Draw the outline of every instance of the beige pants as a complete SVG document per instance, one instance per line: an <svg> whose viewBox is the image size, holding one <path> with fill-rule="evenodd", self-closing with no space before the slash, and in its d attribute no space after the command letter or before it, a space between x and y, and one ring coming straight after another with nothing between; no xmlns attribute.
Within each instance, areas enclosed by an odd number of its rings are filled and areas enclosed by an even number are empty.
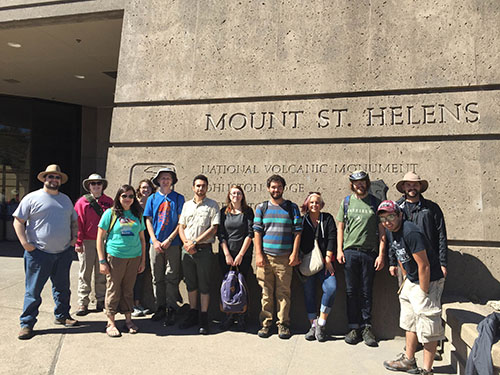
<svg viewBox="0 0 500 375"><path fill-rule="evenodd" d="M266 261L264 267L257 267L257 273L256 275L258 282L262 289L262 310L260 314L260 320L263 327L268 327L272 326L274 305L274 296L275 294L278 305L277 314L279 324L290 326L290 321L289 317L291 296L291 284L293 269L289 264L289 255L273 256L264 254Z"/></svg>
<svg viewBox="0 0 500 375"><path fill-rule="evenodd" d="M429 293L424 293L418 284L413 283L405 279L399 298L401 306L400 323L400 327L407 331L416 332L419 342L424 344L445 339L444 330L441 319L441 296L443 291L445 278L439 280L430 282Z"/></svg>
<svg viewBox="0 0 500 375"><path fill-rule="evenodd" d="M110 273L106 277L107 281L106 288L106 293L105 304L107 315L114 315L119 312L124 314L132 312L134 303L133 298L133 288L136 280L137 274L141 259L141 256L133 258L120 258L114 257L108 254L107 258L110 269Z"/></svg>
<svg viewBox="0 0 500 375"><path fill-rule="evenodd" d="M100 275L98 257L96 247L96 240L83 240L83 253L78 253L79 264L78 295L78 305L88 306L90 301L89 297L91 290L92 273L94 273L94 278L95 282L94 287L94 291L97 302L104 302L106 286L106 280L105 275L101 274Z"/></svg>

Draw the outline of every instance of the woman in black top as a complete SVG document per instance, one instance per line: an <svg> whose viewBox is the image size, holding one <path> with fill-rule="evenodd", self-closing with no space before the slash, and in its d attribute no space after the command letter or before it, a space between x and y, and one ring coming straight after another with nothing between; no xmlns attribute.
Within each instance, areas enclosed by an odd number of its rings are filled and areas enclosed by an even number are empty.
<svg viewBox="0 0 500 375"><path fill-rule="evenodd" d="M311 323L311 327L305 337L308 340L326 341L326 320L332 308L336 292L337 285L333 263L332 263L335 258L337 231L335 223L331 214L320 211L325 205L320 193L313 192L308 195L301 208L301 212L304 214L303 221L303 229L301 239L301 252L305 254L309 253L314 249L316 237L324 259L324 266L322 270L315 274L306 278L304 285L304 291L306 307L308 318ZM317 281L321 284L323 292L321 300L320 313L317 318L317 308L316 299Z"/></svg>
<svg viewBox="0 0 500 375"><path fill-rule="evenodd" d="M228 193L226 200L226 205L221 210L221 220L218 228L219 250L219 261L221 270L224 276L228 272L231 266L237 266L246 278L251 266L253 247L253 228L252 230L254 215L253 210L247 205L243 189L237 185L232 185ZM228 329L234 322L234 316L229 313L222 325L222 329ZM245 330L244 314L238 314L238 325L240 329Z"/></svg>

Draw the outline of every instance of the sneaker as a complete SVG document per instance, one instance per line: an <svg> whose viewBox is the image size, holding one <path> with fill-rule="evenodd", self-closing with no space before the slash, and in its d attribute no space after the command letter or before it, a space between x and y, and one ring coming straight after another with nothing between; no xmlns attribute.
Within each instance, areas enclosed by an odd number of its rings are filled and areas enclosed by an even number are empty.
<svg viewBox="0 0 500 375"><path fill-rule="evenodd" d="M54 320L54 324L63 325L66 327L78 326L78 321L74 319L70 316L69 315L66 317L61 318L57 318Z"/></svg>
<svg viewBox="0 0 500 375"><path fill-rule="evenodd" d="M77 316L86 316L89 312L88 307L84 305L80 305L76 313Z"/></svg>
<svg viewBox="0 0 500 375"><path fill-rule="evenodd" d="M166 314L166 309L163 307L159 307L156 312L152 315L151 320L154 321L159 321L165 318Z"/></svg>
<svg viewBox="0 0 500 375"><path fill-rule="evenodd" d="M153 314L153 311L150 309L146 307L147 308L143 308L143 312L145 315L149 315Z"/></svg>
<svg viewBox="0 0 500 375"><path fill-rule="evenodd" d="M98 312L102 312L104 309L104 301L99 301L96 303L96 307L95 311Z"/></svg>
<svg viewBox="0 0 500 375"><path fill-rule="evenodd" d="M278 337L281 339L288 339L291 337L291 333L289 327L283 324L279 324L278 327Z"/></svg>
<svg viewBox="0 0 500 375"><path fill-rule="evenodd" d="M23 327L22 327L18 335L18 339L22 340L26 340L31 339L34 335L33 329L27 326Z"/></svg>
<svg viewBox="0 0 500 375"><path fill-rule="evenodd" d="M180 329L186 329L194 326L198 324L199 320L198 314L198 310L194 309L190 309L185 319L179 326Z"/></svg>
<svg viewBox="0 0 500 375"><path fill-rule="evenodd" d="M315 328L315 337L318 342L324 342L327 340L326 329L326 325L322 326L321 327L318 323Z"/></svg>
<svg viewBox="0 0 500 375"><path fill-rule="evenodd" d="M420 371L417 366L415 358L411 359L411 360L406 357L405 353L400 353L394 360L388 361L384 361L383 365L386 369L394 371L399 371L406 372L412 374L420 374Z"/></svg>
<svg viewBox="0 0 500 375"><path fill-rule="evenodd" d="M262 327L258 332L258 337L262 338L266 338L270 337L271 333L270 328L268 327Z"/></svg>
<svg viewBox="0 0 500 375"><path fill-rule="evenodd" d="M378 344L374 335L370 327L366 325L362 332L362 336L364 343L368 346L372 347L376 347L379 345Z"/></svg>
<svg viewBox="0 0 500 375"><path fill-rule="evenodd" d="M207 335L209 334L209 330L208 313L206 312L201 312L200 317L200 322L199 333L203 335Z"/></svg>
<svg viewBox="0 0 500 375"><path fill-rule="evenodd" d="M140 305L138 306L134 306L133 308L132 317L140 317L145 316L145 315L141 306Z"/></svg>
<svg viewBox="0 0 500 375"><path fill-rule="evenodd" d="M434 375L433 370L428 371L424 369L420 369L420 373L418 374L425 375Z"/></svg>
<svg viewBox="0 0 500 375"><path fill-rule="evenodd" d="M354 345L360 342L362 339L361 337L358 329L352 329L345 337L345 342L349 344Z"/></svg>
<svg viewBox="0 0 500 375"><path fill-rule="evenodd" d="M316 340L315 332L316 330L316 323L314 322L312 326L310 328L308 332L306 333L305 338L308 341L312 341Z"/></svg>
<svg viewBox="0 0 500 375"><path fill-rule="evenodd" d="M171 308L167 308L166 310L166 314L164 324L164 326L171 326L175 324L175 310Z"/></svg>

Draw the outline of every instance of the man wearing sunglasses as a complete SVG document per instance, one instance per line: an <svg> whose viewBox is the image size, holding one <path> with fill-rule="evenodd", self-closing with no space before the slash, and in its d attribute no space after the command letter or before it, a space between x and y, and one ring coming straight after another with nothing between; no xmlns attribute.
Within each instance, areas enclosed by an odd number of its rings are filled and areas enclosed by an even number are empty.
<svg viewBox="0 0 500 375"><path fill-rule="evenodd" d="M444 328L441 322L441 295L444 284L444 277L439 260L438 254L430 249L427 239L419 228L413 223L404 219L401 209L395 201L385 200L378 206L377 214L386 231L389 254L397 259L403 271L405 278L401 287L399 297L401 307L400 318L400 327L406 331L406 342L405 353L401 353L396 359L383 362L384 366L390 370L410 373L433 374L432 367L438 341L444 339ZM414 357L418 342L423 343L424 349L423 368L419 371Z"/></svg>
<svg viewBox="0 0 500 375"><path fill-rule="evenodd" d="M75 250L78 254L79 264L78 295L78 302L79 306L76 315L80 316L84 316L88 314L89 297L91 290L92 273L94 273L94 291L96 299L96 311L103 311L106 286L106 280L105 275L99 272L99 261L96 248L97 230L99 222L104 211L113 205L113 199L103 193L107 186L108 181L96 173L94 173L82 182L83 187L88 193L81 197L75 204L75 210L78 215L78 237L75 246Z"/></svg>
<svg viewBox="0 0 500 375"><path fill-rule="evenodd" d="M76 244L78 228L77 216L70 198L64 194L59 192L59 186L68 181L68 176L62 172L58 165L53 164L48 166L45 171L40 172L37 177L39 181L43 182L43 188L30 193L23 198L13 215L15 232L21 244L25 250L24 256L25 276L25 291L23 311L20 317L21 330L18 335L18 339L30 339L33 335L33 328L36 322L41 302L41 292L48 279L51 278L53 298L56 306L54 311L55 317L54 323L66 326L73 326L79 323L70 316L70 270L73 254L72 246Z"/></svg>

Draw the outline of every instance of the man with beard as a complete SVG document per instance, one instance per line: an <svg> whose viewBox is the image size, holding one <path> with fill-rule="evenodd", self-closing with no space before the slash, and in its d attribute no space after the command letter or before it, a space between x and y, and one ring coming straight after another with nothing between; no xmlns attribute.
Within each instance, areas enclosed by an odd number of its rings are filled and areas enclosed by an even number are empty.
<svg viewBox="0 0 500 375"><path fill-rule="evenodd" d="M389 255L397 259L406 277L400 290L399 298L401 307L400 320L400 327L406 331L406 343L405 352L400 354L396 359L383 362L388 370L429 375L433 374L432 367L438 341L444 339L444 329L441 322L441 303L440 299L444 284L444 278L437 254L429 248L426 238L419 228L413 223L404 219L400 208L394 201L386 200L379 205L377 213L381 222L386 229L387 241L389 245ZM414 357L418 342L424 343L424 350L423 369L419 371Z"/></svg>
<svg viewBox="0 0 500 375"><path fill-rule="evenodd" d="M443 214L438 204L432 201L425 199L422 195L427 189L429 185L427 181L421 179L418 175L413 172L408 172L396 185L397 190L405 195L397 201L405 216L405 219L410 221L417 225L427 238L430 248L438 257L444 277L447 277L447 265L448 251L446 227ZM391 275L396 276L397 268L395 258L389 258L390 269Z"/></svg>
<svg viewBox="0 0 500 375"><path fill-rule="evenodd" d="M298 256L302 227L299 210L296 204L282 198L286 182L280 175L273 175L267 179L267 187L271 199L258 205L256 209L254 220L254 242L257 271L256 275L258 282L262 289L262 309L260 316L262 327L258 332L258 337L265 338L270 337L270 329L273 320L274 300L275 294L278 304L277 312L278 320L278 330L279 338L286 339L291 338L289 317L291 294L292 267L300 263Z"/></svg>
<svg viewBox="0 0 500 375"><path fill-rule="evenodd" d="M41 295L44 286L49 278L51 279L53 298L56 306L54 310L55 318L54 323L66 326L73 326L79 323L70 316L70 270L73 254L72 246L76 243L78 230L77 215L68 196L59 192L59 186L68 181L68 176L62 172L58 165L53 164L48 166L45 171L40 172L36 178L44 184L43 188L28 194L21 201L13 215L15 232L24 249L25 291L23 311L20 317L21 330L18 335L19 339L30 339L34 334L33 330L42 300Z"/></svg>
<svg viewBox="0 0 500 375"><path fill-rule="evenodd" d="M178 233L178 222L185 200L184 196L176 192L173 187L178 181L176 173L173 168L161 168L152 180L155 185L159 186L159 190L151 195L148 199L144 212L146 223L151 240L150 255L153 284L156 303L156 312L152 317L152 321L159 321L165 318L164 324L168 326L174 324L174 314L178 307L177 303L179 292L179 285L181 270L181 243Z"/></svg>
<svg viewBox="0 0 500 375"><path fill-rule="evenodd" d="M338 235L337 240L338 248L337 259L340 264L345 264L344 270L345 274L347 302L347 313L349 332L345 338L345 342L353 345L363 340L366 345L374 347L378 345L371 328L372 293L375 271L379 271L384 267L385 259L385 241L384 230L376 215L376 210L380 201L369 193L370 181L368 174L363 171L355 171L349 177L351 190L355 194L345 197L341 204L337 215L338 227Z"/></svg>
<svg viewBox="0 0 500 375"><path fill-rule="evenodd" d="M203 175L198 175L193 180L194 199L185 202L179 221L179 235L183 243L182 260L185 281L188 292L190 309L186 318L178 327L185 329L193 326L200 322L199 333L205 335L209 333L208 315L210 282L211 278L212 248L220 221L220 212L218 204L213 200L206 197L208 186L208 178ZM200 295L201 314L198 313L198 291Z"/></svg>

